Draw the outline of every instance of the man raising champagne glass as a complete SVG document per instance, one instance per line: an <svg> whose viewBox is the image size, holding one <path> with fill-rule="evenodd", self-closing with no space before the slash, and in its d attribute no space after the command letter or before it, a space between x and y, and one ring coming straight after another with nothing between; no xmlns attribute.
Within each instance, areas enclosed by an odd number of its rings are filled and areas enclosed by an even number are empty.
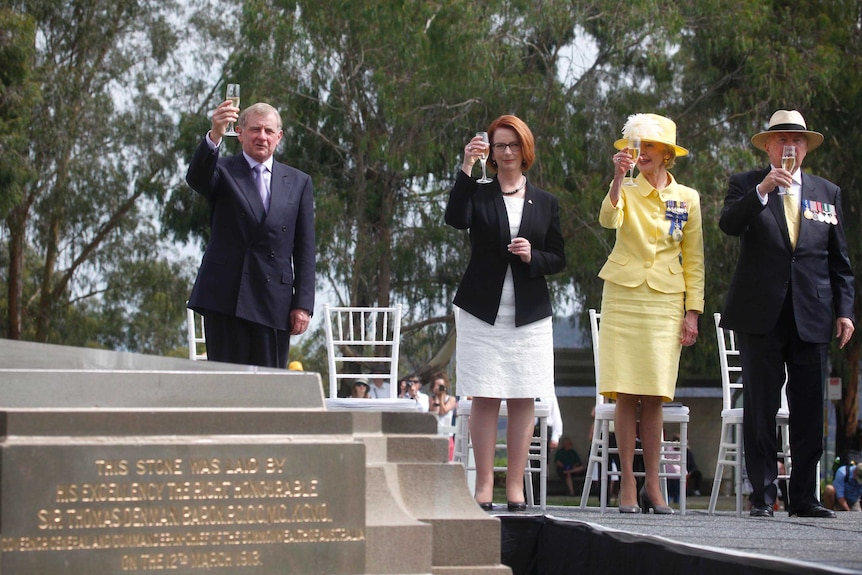
<svg viewBox="0 0 862 575"><path fill-rule="evenodd" d="M287 363L290 335L300 335L307 329L314 304L315 286L315 242L312 182L309 175L273 159L273 155L283 136L281 115L270 104L258 103L240 111L229 98L213 111L211 128L196 150L186 177L188 184L209 202L211 232L188 306L204 316L208 360L283 368ZM233 156L221 157L219 147L229 125L237 121L237 135L243 151Z"/></svg>

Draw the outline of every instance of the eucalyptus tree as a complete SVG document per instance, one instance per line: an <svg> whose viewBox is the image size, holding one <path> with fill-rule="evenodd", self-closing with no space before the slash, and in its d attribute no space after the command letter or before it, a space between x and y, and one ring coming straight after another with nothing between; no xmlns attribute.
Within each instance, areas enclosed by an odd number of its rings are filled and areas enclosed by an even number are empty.
<svg viewBox="0 0 862 575"><path fill-rule="evenodd" d="M824 145L805 159L805 169L837 183L842 189L844 220L850 256L858 272L862 253L860 186L858 159L862 153L862 143L856 135L862 116L862 51L862 1L829 0L812 4L776 0L709 0L685 5L686 26L676 58L684 121L700 144L699 153L692 159L692 178L709 202L703 216L717 221L729 174L765 165L766 158L749 144L749 136L764 129L770 115L777 109L799 109L811 128L827 136ZM858 383L862 341L857 333L844 350L832 349L833 375L843 377L843 401L838 404L839 428L836 450L841 455L848 448L859 449L858 412ZM711 277L711 308L718 312L732 274L737 251L736 241L716 231L707 246L707 272ZM857 290L856 317L860 318L860 295Z"/></svg>
<svg viewBox="0 0 862 575"><path fill-rule="evenodd" d="M38 97L38 85L32 79L32 70L35 58L35 24L31 18L7 8L0 8L0 29L5 31L0 37L0 92L0 191L0 215L12 231L22 229L21 219L23 211L20 207L24 189L33 176L30 166L27 131L32 118L31 113ZM5 265L7 272L7 305L0 305L0 309L17 308L22 288L23 277L19 266L13 267ZM25 248L21 234L13 233L8 244L10 257L0 257L0 261L7 262L11 261L22 262ZM20 333L20 316L9 322L7 332L13 337Z"/></svg>
<svg viewBox="0 0 862 575"><path fill-rule="evenodd" d="M225 76L242 84L244 102L267 100L282 111L286 130L279 158L308 172L314 176L318 246L318 287L333 303L357 305L405 304L408 342L404 347L408 365L412 354L420 364L430 357L451 328L450 304L463 263L464 236L442 225L446 194L465 142L504 109L496 104L502 95L493 93L493 77L506 62L506 44L494 42L492 5L479 3L375 2L353 1L324 3L303 1L287 4L246 2L242 24L243 48L232 55Z"/></svg>
<svg viewBox="0 0 862 575"><path fill-rule="evenodd" d="M130 302L135 300L131 285L115 272L136 262L146 265L159 256L152 200L158 200L177 171L172 142L176 126L170 116L172 89L167 77L180 67L175 54L181 33L191 27L177 19L178 4L170 0L33 0L25 2L5 1L3 9L32 24L32 31L11 27L4 30L4 37L14 36L31 47L29 79L38 86L40 99L18 104L21 114L32 121L14 126L14 136L24 143L31 176L19 186L6 221L7 280L6 329L8 337L65 342L74 320L88 309L98 308L101 297L121 289ZM176 310L161 319L175 328L177 346L183 310L179 300ZM99 345L98 327L88 343Z"/></svg>
<svg viewBox="0 0 862 575"><path fill-rule="evenodd" d="M581 195L599 181L598 171L591 165L593 120L609 121L600 110L611 65L657 27L653 24L634 34L628 33L630 5L623 2L390 2L358 1L270 3L244 2L241 44L226 66L226 79L242 83L244 101L268 100L283 111L286 132L280 158L314 175L316 193L320 290L336 303L358 305L406 304L405 351L409 366L440 365L438 350L451 331L450 303L468 252L465 234L444 227L442 210L466 140L500 114L513 113L525 119L536 134L540 159L530 177L537 184L563 196L567 234L573 241L571 271L557 280L559 293L581 293L570 284L596 273L595 201ZM593 35L607 38L595 62L563 79L568 58ZM196 209L185 196L174 195L175 214L191 214ZM171 225L178 230L200 229L194 222L177 215ZM202 133L202 122L190 117L187 124ZM659 3L647 3L650 15L658 12ZM609 142L614 134L606 133L602 141Z"/></svg>

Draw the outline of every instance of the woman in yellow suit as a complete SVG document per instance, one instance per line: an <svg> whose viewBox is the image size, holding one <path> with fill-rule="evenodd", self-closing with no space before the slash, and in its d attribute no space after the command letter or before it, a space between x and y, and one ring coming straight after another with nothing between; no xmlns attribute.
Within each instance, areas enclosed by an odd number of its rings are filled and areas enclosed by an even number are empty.
<svg viewBox="0 0 862 575"><path fill-rule="evenodd" d="M669 119L655 114L636 114L629 117L623 129L623 138L615 142L614 179L602 204L599 220L603 227L617 230L615 245L599 275L604 281L600 337L600 394L617 402L614 422L621 463L620 513L674 513L663 500L658 477L663 421L661 404L674 398L681 347L695 344L698 332L698 316L704 310L704 259L700 203L697 191L679 184L668 171L677 157L687 155L689 151L676 144L676 124ZM644 453L645 481L641 492L637 492L633 464L638 426L638 406L640 410L640 437ZM627 144L633 135L641 139L640 157L632 158ZM626 172L636 165L640 172L632 186L622 183Z"/></svg>

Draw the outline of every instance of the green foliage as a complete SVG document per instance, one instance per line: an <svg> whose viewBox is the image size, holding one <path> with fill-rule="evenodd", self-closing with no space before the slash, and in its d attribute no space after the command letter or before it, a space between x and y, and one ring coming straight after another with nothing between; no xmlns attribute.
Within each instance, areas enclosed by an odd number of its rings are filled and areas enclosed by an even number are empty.
<svg viewBox="0 0 862 575"><path fill-rule="evenodd" d="M4 8L0 8L0 53L0 219L5 218L10 209L21 200L23 193L22 188L33 176L27 152L26 128L31 121L31 109L38 98L39 88L31 79L31 72L34 60L35 25L32 19Z"/></svg>
<svg viewBox="0 0 862 575"><path fill-rule="evenodd" d="M153 203L163 201L174 177L177 163L172 146L163 143L175 140L175 125L166 117L166 105L177 92L169 80L179 69L176 51L181 32L175 13L178 5L172 1L41 0L14 4L0 13L9 26L4 39L19 36L17 42L3 43L4 71L19 84L0 98L4 139L24 144L15 150L30 163L16 173L17 193L2 196L11 202L4 245L6 265L5 331L8 337L165 353L180 343L182 313L189 273L165 262L152 225ZM168 273L154 274L159 265L175 267ZM7 113L12 102L18 118ZM172 282L186 282L182 291ZM4 163L14 156L2 153ZM179 311L167 314L168 305Z"/></svg>
<svg viewBox="0 0 862 575"><path fill-rule="evenodd" d="M171 23L177 3L38 0L0 10L4 33L0 38L0 213L6 217L4 268L20 287L17 313L6 304L7 328L19 319L24 337L149 350L177 345L157 324L177 321L165 307L183 291L169 276L188 278L140 246L158 243L148 221L153 205L162 209L163 234L173 240L206 243L208 208L182 181L189 156L209 126L207 114L221 99L226 81L243 84L243 105L266 100L283 111L285 137L276 157L313 175L315 186L320 291L334 303L406 305L403 370L420 370L451 334L451 302L468 254L466 235L442 224L447 195L467 139L502 113L522 116L536 136L538 158L528 177L560 198L569 267L551 281L558 298L574 297L576 310L600 306L602 285L596 275L614 243L613 233L598 226L597 215L611 177L612 144L629 113L655 111L677 121L679 142L692 152L672 170L679 181L701 192L707 265L707 307L698 344L683 353L682 377L717 374L711 313L719 311L736 263L737 243L716 228L729 174L763 165L765 158L748 143L776 108L797 108L827 141L806 159L806 169L839 183L844 191L844 216L854 262L862 249L857 151L862 97L859 0L825 0L807 4L775 0L704 0L686 3L602 1L592 0L478 2L251 0L216 3L209 0L185 2L188 32ZM321 334L309 334L291 351L311 369L324 370ZM860 352L856 337L848 350L833 354L835 368L855 389ZM196 67L219 74L180 75L190 53ZM178 45L189 36L196 42L181 53ZM170 87L156 94L147 85ZM119 90L133 106L114 97ZM124 292L132 303L123 311ZM238 151L232 140L225 153Z"/></svg>

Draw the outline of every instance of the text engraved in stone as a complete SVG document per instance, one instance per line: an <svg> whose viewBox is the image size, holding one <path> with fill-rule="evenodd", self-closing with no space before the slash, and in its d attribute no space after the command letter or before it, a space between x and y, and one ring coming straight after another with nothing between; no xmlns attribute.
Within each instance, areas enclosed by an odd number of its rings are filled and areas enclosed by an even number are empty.
<svg viewBox="0 0 862 575"><path fill-rule="evenodd" d="M243 457L171 458L97 459L93 462L93 479L57 483L52 501L35 512L35 535L0 538L0 549L4 553L61 552L113 550L121 552L119 568L125 571L175 570L226 568L253 568L263 566L264 555L256 546L320 543L361 542L365 539L364 529L336 526L328 504L322 497L320 480L316 477L300 477L288 471L285 457Z"/></svg>

